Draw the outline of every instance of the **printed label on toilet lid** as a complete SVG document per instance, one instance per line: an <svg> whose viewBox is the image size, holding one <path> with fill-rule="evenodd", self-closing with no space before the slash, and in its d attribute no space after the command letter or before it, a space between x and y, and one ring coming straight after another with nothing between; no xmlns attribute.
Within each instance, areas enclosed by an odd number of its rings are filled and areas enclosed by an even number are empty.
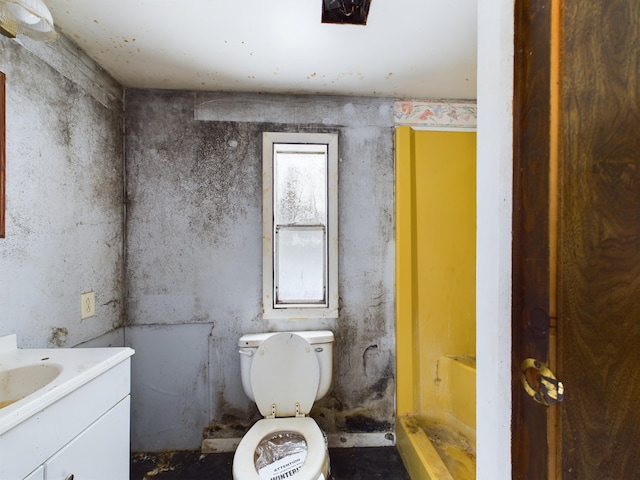
<svg viewBox="0 0 640 480"><path fill-rule="evenodd" d="M289 455L262 468L257 472L262 480L282 480L290 478L298 471L303 464L306 457L307 451Z"/></svg>

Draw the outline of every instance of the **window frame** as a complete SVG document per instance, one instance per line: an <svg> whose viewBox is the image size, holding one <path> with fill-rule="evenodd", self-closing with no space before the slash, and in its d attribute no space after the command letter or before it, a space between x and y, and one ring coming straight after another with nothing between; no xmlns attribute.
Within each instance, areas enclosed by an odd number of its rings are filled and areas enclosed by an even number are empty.
<svg viewBox="0 0 640 480"><path fill-rule="evenodd" d="M263 283L263 319L295 319L338 318L338 153L338 133L263 132ZM274 201L275 193L274 178L275 144L318 144L327 146L327 227L326 278L326 304L283 304L275 305L275 261L274 236L275 228Z"/></svg>

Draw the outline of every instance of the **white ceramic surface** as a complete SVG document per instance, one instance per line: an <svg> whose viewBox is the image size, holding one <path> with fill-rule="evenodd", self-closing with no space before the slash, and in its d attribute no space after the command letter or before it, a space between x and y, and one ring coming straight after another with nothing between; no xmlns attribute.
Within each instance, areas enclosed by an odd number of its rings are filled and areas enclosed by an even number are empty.
<svg viewBox="0 0 640 480"><path fill-rule="evenodd" d="M0 379L9 377L11 371L18 374L25 386L20 399L0 409L0 435L32 416L133 355L134 351L128 347L105 348L18 349L15 335L0 336ZM59 369L59 375L46 377L45 368L52 375L55 369ZM0 384L0 403L3 397L2 388ZM32 375L40 369L39 375Z"/></svg>

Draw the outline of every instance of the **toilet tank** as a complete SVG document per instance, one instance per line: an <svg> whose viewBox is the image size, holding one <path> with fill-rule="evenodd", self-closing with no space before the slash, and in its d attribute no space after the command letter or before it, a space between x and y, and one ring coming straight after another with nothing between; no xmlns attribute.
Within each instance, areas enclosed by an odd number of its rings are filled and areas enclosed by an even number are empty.
<svg viewBox="0 0 640 480"><path fill-rule="evenodd" d="M298 331L288 332L299 336L305 339L314 348L319 364L319 384L315 399L318 400L324 397L328 392L331 386L333 370L333 345L334 337L333 332L326 330L319 331ZM263 341L273 335L280 332L247 334L241 337L238 342L241 365L241 376L243 388L245 392L250 399L255 401L251 385L251 364L255 354Z"/></svg>

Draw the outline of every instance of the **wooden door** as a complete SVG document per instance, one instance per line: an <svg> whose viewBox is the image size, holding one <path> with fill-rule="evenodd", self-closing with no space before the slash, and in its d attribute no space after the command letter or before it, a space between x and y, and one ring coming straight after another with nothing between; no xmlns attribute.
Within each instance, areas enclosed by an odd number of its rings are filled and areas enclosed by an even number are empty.
<svg viewBox="0 0 640 480"><path fill-rule="evenodd" d="M640 479L640 3L636 0L517 0L516 9L514 128L513 384L513 477L520 479ZM550 408L536 403L525 394L520 382L520 362L530 356L550 365L565 385L565 400Z"/></svg>

